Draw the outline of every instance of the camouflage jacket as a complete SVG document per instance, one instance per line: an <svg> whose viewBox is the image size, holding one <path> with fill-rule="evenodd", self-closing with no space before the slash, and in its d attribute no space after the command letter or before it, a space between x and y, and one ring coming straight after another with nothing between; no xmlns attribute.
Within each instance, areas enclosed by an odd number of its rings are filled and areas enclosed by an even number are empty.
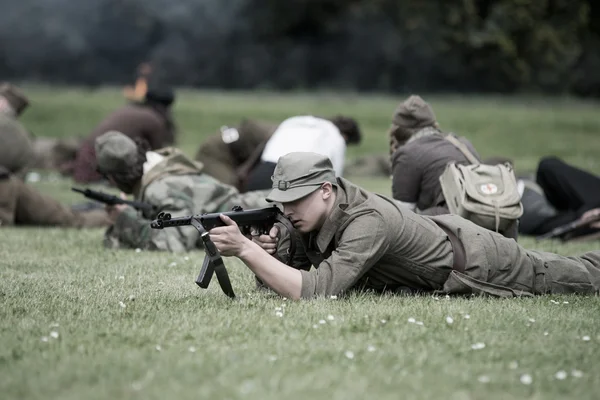
<svg viewBox="0 0 600 400"><path fill-rule="evenodd" d="M135 248L174 251L188 251L201 246L198 231L191 226L176 227L159 230L150 229L150 221L155 218L159 212L168 212L174 217L206 213L220 212L229 210L237 204L246 209L269 206L265 200L266 192L262 191L241 194L233 187L222 183L202 172L204 166L196 161L192 161L177 149L168 147L147 154L148 161L144 165L144 173L139 188L134 194L136 200L154 205L156 211L151 215L142 213L130 208L121 213L113 226L108 229L105 236L105 246L113 248Z"/></svg>

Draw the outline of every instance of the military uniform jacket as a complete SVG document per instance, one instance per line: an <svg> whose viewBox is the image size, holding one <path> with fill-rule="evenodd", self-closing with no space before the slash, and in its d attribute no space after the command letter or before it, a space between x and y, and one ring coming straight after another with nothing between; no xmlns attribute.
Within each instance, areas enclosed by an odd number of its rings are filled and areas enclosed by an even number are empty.
<svg viewBox="0 0 600 400"><path fill-rule="evenodd" d="M235 204L247 208L267 207L268 203L264 200L265 192L252 192L239 194L234 187L226 185L203 173L201 163L189 159L176 148L165 148L147 154L147 158L160 160L143 174L139 189L134 192L135 199L155 206L155 213L151 215L142 215L131 208L120 214L114 225L107 232L105 243L108 247L122 247L176 251L186 251L200 246L198 232L193 226L174 227L161 230L150 229L150 222L160 212L167 212L176 217L198 214L219 212L230 210Z"/></svg>
<svg viewBox="0 0 600 400"><path fill-rule="evenodd" d="M453 263L453 252L447 236L432 220L418 215L404 208L399 208L392 200L368 192L342 178L338 178L338 188L334 207L320 231L301 236L308 262L317 268L302 272L302 298L309 298L321 295L335 295L354 287L379 290L407 287L424 290L441 289L449 274ZM298 268L307 266L298 264Z"/></svg>
<svg viewBox="0 0 600 400"><path fill-rule="evenodd" d="M392 156L392 194L394 199L407 203L415 204L420 213L430 215L445 214L449 212L443 200L443 196L439 179L448 163L453 162L460 164L470 164L465 155L440 133L421 137L398 148ZM459 138L477 158L477 153L471 144L464 138ZM437 207L441 203L443 207Z"/></svg>
<svg viewBox="0 0 600 400"><path fill-rule="evenodd" d="M422 216L396 204L393 200L366 191L339 177L335 206L320 231L301 235L306 257L303 261L296 257L294 266L304 270L310 264L317 268L300 271L302 275L301 297L306 298L335 295L352 288L371 289L378 291L408 287L412 289L460 294L487 294L506 297L551 293L593 293L600 288L600 252L591 252L578 257L565 257L550 253L525 250L513 240L480 227L456 215ZM463 272L453 271L453 251L449 238L440 225L454 234L465 247L466 264Z"/></svg>

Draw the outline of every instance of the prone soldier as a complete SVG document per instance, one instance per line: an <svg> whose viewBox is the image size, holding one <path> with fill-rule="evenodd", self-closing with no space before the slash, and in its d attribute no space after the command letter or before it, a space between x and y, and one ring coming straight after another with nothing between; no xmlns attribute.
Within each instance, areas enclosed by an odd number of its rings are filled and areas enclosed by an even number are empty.
<svg viewBox="0 0 600 400"><path fill-rule="evenodd" d="M266 143L277 128L277 124L253 119L243 119L237 127L221 127L220 132L207 138L200 146L195 156L195 160L202 162L204 166L204 172L223 183L236 187L239 191L244 191L245 182L249 173L260 160L261 155Z"/></svg>
<svg viewBox="0 0 600 400"><path fill-rule="evenodd" d="M437 291L450 294L483 294L506 297L569 293L592 295L600 292L600 251L592 251L572 258L547 252L526 250L513 240L481 227L457 215L422 216L398 204L392 199L371 193L342 178L336 178L332 164L327 157L313 153L291 153L280 158L274 172L272 189L267 197L268 201L281 203L284 213L300 233L306 257L290 268L269 254L276 254L278 232L275 226L269 234L247 239L229 217L221 216L227 226L214 228L208 233L222 255L239 257L259 279L280 295L294 299L338 295L352 289L382 291L413 290L427 292ZM306 265L315 267L306 271Z"/></svg>
<svg viewBox="0 0 600 400"><path fill-rule="evenodd" d="M132 102L112 112L94 128L89 136L82 142L75 159L69 167L65 167L62 171L72 173L74 180L79 183L87 183L99 181L103 179L96 169L96 156L94 150L95 139L106 132L116 130L130 137L139 137L144 139L149 145L151 149L157 149L175 143L176 128L171 112L171 107L175 100L175 96L172 90L159 88L149 88L142 102Z"/></svg>
<svg viewBox="0 0 600 400"><path fill-rule="evenodd" d="M17 119L27 107L29 102L25 95L15 86L6 83L0 86L0 226L23 225L71 227L96 227L109 225L106 213L102 210L83 212L76 212L50 197L42 194L22 180L34 156L34 152L27 132Z"/></svg>
<svg viewBox="0 0 600 400"><path fill-rule="evenodd" d="M222 183L205 173L203 164L188 158L178 149L171 147L150 151L148 144L141 137L131 138L118 131L109 131L98 137L95 142L95 149L99 173L126 194L133 194L135 201L148 204L153 207L138 211L128 205L118 204L108 207L108 213L113 225L106 231L104 245L110 248L136 248L172 251L186 251L203 246L197 231L192 226L183 226L173 229L151 230L150 222L158 217L158 213L168 213L174 218L189 215L229 211L235 206L251 209L269 206L265 199L266 192L251 192L240 194L235 187Z"/></svg>

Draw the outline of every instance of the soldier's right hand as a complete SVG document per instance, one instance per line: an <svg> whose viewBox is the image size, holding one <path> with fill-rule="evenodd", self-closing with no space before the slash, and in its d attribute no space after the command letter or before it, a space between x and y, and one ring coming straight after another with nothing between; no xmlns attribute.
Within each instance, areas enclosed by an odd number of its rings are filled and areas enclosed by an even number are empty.
<svg viewBox="0 0 600 400"><path fill-rule="evenodd" d="M256 243L267 252L272 255L276 253L279 234L279 229L277 226L273 226L270 230L268 235L262 234L254 235L255 232L252 232L252 241Z"/></svg>

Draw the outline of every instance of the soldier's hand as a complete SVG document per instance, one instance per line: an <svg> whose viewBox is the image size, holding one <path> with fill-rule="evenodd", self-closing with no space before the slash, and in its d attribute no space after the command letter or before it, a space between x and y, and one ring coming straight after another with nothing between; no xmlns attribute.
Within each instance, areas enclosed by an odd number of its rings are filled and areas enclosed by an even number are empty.
<svg viewBox="0 0 600 400"><path fill-rule="evenodd" d="M596 208L587 211L582 215L581 220L584 222L591 222L590 227L593 228L600 228L600 208Z"/></svg>
<svg viewBox="0 0 600 400"><path fill-rule="evenodd" d="M270 231L268 235L262 234L254 235L254 231L252 237L252 241L256 243L271 255L275 254L277 247L279 235L279 230L277 226L273 226Z"/></svg>
<svg viewBox="0 0 600 400"><path fill-rule="evenodd" d="M108 205L106 207L106 211L108 215L108 217L112 224L114 224L119 216L128 206L124 204L117 204L112 206Z"/></svg>
<svg viewBox="0 0 600 400"><path fill-rule="evenodd" d="M213 228L209 231L210 237L213 242L219 251L224 256L239 256L243 249L246 243L250 243L248 238L247 238L241 233L237 224L230 218L221 213L220 218L227 225Z"/></svg>

